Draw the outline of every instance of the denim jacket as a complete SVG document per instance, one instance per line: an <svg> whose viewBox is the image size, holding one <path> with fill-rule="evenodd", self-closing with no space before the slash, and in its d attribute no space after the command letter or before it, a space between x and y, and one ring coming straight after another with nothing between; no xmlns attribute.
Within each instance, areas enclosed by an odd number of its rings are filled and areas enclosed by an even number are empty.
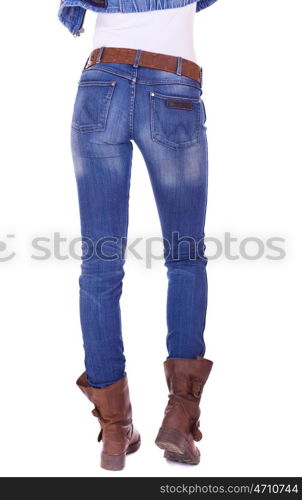
<svg viewBox="0 0 302 500"><path fill-rule="evenodd" d="M139 12L172 8L183 7L196 1L196 12L197 12L213 4L216 0L61 0L58 15L59 19L68 29L74 36L79 36L84 30L83 28L84 20L87 8L96 12L111 13L121 13Z"/></svg>

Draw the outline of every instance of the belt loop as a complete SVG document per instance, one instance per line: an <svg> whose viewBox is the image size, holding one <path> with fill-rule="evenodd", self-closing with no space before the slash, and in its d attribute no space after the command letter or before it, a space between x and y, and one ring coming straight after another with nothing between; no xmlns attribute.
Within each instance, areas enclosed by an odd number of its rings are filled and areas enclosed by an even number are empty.
<svg viewBox="0 0 302 500"><path fill-rule="evenodd" d="M181 76L182 74L182 57L178 57L177 69L176 74Z"/></svg>
<svg viewBox="0 0 302 500"><path fill-rule="evenodd" d="M101 61L102 54L105 47L103 46L99 48L99 51L97 56L96 63L100 63Z"/></svg>
<svg viewBox="0 0 302 500"><path fill-rule="evenodd" d="M141 49L137 49L135 60L134 64L133 65L134 68L137 68L139 66L139 62L142 50L141 52Z"/></svg>

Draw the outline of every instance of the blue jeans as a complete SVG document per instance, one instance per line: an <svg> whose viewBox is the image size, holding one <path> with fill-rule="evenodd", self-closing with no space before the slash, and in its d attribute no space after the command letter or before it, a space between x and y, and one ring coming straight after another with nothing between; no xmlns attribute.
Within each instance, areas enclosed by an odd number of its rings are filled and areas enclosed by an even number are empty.
<svg viewBox="0 0 302 500"><path fill-rule="evenodd" d="M82 71L75 100L71 129L71 146L79 200L82 242L81 274L79 279L80 295L80 315L85 355L85 364L89 385L99 388L106 387L125 376L125 360L122 336L120 301L124 273L125 251L128 223L128 204L133 146L131 140L135 141L145 160L157 206L162 230L164 257L168 280L167 309L167 341L168 358L195 358L205 354L204 332L207 303L207 283L204 232L208 185L206 119L201 84L191 78L160 70L130 64L97 62L94 66Z"/></svg>

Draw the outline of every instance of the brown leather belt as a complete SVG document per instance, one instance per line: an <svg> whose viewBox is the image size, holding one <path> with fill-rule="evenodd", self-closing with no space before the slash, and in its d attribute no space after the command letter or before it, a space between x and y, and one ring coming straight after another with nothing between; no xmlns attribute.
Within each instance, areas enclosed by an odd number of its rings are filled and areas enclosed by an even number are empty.
<svg viewBox="0 0 302 500"><path fill-rule="evenodd" d="M142 50L139 59L138 66L140 66L176 73L179 67L180 71L180 74L201 83L202 79L202 68L197 64L190 60L169 55L150 52ZM135 49L108 47L101 48L103 49L98 48L93 50L89 56L84 67L85 70L98 62L104 63L109 62L129 64L134 65L138 51ZM102 50L101 57L98 58L100 50Z"/></svg>

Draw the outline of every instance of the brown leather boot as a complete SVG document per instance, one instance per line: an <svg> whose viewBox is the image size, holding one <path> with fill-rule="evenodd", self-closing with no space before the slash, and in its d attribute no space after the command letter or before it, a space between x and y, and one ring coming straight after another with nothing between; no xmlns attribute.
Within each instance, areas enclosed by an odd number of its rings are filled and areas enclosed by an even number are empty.
<svg viewBox="0 0 302 500"><path fill-rule="evenodd" d="M137 451L140 446L140 436L137 430L134 429L132 422L132 412L129 394L127 376L113 384L104 388L96 388L89 386L85 372L77 379L77 384L82 391L93 404L95 407L92 411L93 415L98 418L101 428L98 438L99 443L103 439L103 446L101 456L101 467L108 470L122 470L125 465L125 458L127 454Z"/></svg>
<svg viewBox="0 0 302 500"><path fill-rule="evenodd" d="M176 358L165 361L164 366L169 392L169 401L165 411L165 415L162 424L155 442L160 448L165 450L165 458L176 461L191 464L198 464L200 460L200 452L193 442L202 440L202 434L199 428L199 420L200 412L199 405L203 389L212 368L213 362L203 358L199 357L195 359Z"/></svg>

